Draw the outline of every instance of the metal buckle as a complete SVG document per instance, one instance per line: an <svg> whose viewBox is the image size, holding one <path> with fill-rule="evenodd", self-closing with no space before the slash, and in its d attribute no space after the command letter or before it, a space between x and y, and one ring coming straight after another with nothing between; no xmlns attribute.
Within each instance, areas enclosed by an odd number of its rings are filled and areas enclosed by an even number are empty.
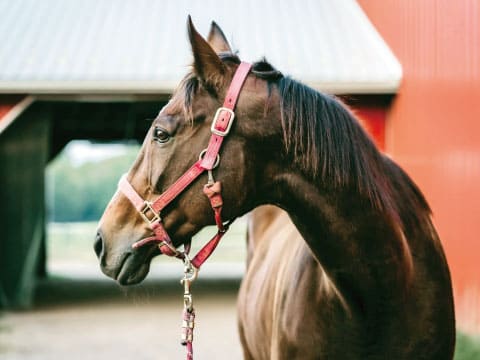
<svg viewBox="0 0 480 360"><path fill-rule="evenodd" d="M211 132L217 135L222 137L226 136L229 132L233 123L235 116L234 112L231 109L223 107L219 107L221 108L218 108L214 117L211 127ZM216 129L216 123L222 111L226 111L226 112L230 113L230 118L226 129L223 131Z"/></svg>
<svg viewBox="0 0 480 360"><path fill-rule="evenodd" d="M198 275L198 269L193 266L190 259L186 253L183 259L184 265L184 276L181 280L180 283L184 285L184 308L190 312L193 310L193 305L192 296L190 290L191 285L196 279Z"/></svg>
<svg viewBox="0 0 480 360"><path fill-rule="evenodd" d="M160 220L161 220L160 215L153 209L152 204L152 203L148 201L144 201L144 206L140 212L141 217L150 225ZM150 211L153 215L154 216L150 219L147 215L148 211Z"/></svg>
<svg viewBox="0 0 480 360"><path fill-rule="evenodd" d="M171 250L173 254L173 256L178 256L182 254L182 252L178 250L170 243L166 241L162 241L157 245L160 247L165 246Z"/></svg>

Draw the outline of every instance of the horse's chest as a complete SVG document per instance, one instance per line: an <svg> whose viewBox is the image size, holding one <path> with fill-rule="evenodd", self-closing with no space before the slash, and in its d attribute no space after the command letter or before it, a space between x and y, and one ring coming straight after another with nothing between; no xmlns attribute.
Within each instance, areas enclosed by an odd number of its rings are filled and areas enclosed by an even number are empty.
<svg viewBox="0 0 480 360"><path fill-rule="evenodd" d="M339 307L336 298L328 294L328 285L322 284L325 280L323 272L311 256L309 251L302 242L293 246L290 242L288 257L283 253L271 249L264 253L259 252L253 256L248 270L243 282L239 297L239 319L242 342L252 359L290 359L294 358L311 359L318 359L320 354L326 349L325 333L329 325L327 321L335 321L335 319L326 319L330 316L336 316ZM329 313L328 317L322 310L326 309Z"/></svg>

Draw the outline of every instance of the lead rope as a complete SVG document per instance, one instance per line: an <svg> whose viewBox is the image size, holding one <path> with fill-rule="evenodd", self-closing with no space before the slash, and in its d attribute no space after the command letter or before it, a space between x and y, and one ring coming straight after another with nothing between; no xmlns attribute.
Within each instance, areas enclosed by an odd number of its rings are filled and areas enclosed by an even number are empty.
<svg viewBox="0 0 480 360"><path fill-rule="evenodd" d="M184 286L184 303L181 339L181 344L186 346L187 356L187 360L193 360L193 336L195 313L193 306L192 296L190 291L190 287L193 282L197 277L198 271L192 264L187 254L185 254L184 260L184 276L181 281Z"/></svg>
<svg viewBox="0 0 480 360"><path fill-rule="evenodd" d="M181 344L186 347L187 360L193 360L193 333L195 325L195 313L192 296L190 289L192 283L196 280L200 266L206 261L228 229L233 219L226 224L223 224L221 213L223 202L221 194L221 183L214 180L212 171L208 170L208 182L204 186L203 191L209 200L215 216L215 220L218 230L216 235L210 240L208 244L204 246L196 256L191 260L188 254L188 248L184 251L182 259L184 264L184 275L180 282L184 287L184 294L183 301L184 305L182 319Z"/></svg>

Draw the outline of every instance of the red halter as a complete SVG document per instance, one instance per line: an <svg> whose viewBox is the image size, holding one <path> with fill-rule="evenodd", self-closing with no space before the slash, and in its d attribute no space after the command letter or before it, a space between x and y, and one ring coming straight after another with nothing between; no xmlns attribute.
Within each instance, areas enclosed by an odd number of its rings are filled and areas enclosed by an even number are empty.
<svg viewBox="0 0 480 360"><path fill-rule="evenodd" d="M197 254L191 261L192 265L198 269L212 253L221 238L229 227L223 224L221 213L223 203L221 195L221 182L214 182L211 172L218 164L220 159L219 153L224 137L228 135L234 120L234 111L241 88L251 68L251 64L242 62L237 69L228 90L222 107L218 109L213 120L211 128L212 134L207 148L201 152L199 159L182 176L154 201L150 202L142 198L127 180L126 176L122 177L119 183L119 189L131 202L139 212L142 218L148 223L154 234L133 244L134 249L153 241L159 243L160 251L165 255L183 258L185 254L178 251L174 246L162 223L161 211L181 193L200 175L205 171L209 171L209 181L204 187L204 192L209 199L213 209L218 232Z"/></svg>
<svg viewBox="0 0 480 360"><path fill-rule="evenodd" d="M193 352L192 348L194 315L190 291L190 284L196 277L198 269L210 257L231 223L224 224L221 215L223 201L221 195L221 183L213 179L212 171L220 162L219 152L224 138L229 133L235 116L234 111L241 89L251 68L249 63L241 62L236 71L228 90L222 107L218 109L212 122L211 130L212 134L207 148L200 153L199 160L192 165L182 176L154 201L150 202L142 198L128 181L124 175L119 182L119 190L128 198L138 211L141 217L146 221L153 232L152 236L142 239L131 246L137 248L151 242L157 242L160 250L163 254L180 258L185 262L185 276L182 281L185 287L184 292L184 317L182 343L187 346L187 360L193 359ZM191 184L203 171L208 171L208 182L203 189L204 194L208 197L214 213L215 221L218 229L217 233L195 256L190 262L188 255L190 244L185 245L185 252L178 251L173 244L162 223L161 211Z"/></svg>

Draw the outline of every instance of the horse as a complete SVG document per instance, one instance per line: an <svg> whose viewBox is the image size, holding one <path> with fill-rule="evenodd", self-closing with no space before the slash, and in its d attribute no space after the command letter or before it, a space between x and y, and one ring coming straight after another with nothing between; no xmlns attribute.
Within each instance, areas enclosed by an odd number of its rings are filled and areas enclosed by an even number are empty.
<svg viewBox="0 0 480 360"><path fill-rule="evenodd" d="M245 77L230 124L228 137L224 139L217 167L198 174L157 214L151 205L154 198L163 193L196 162L211 137L214 115L229 93L229 86L242 64L237 54L233 52L221 29L213 22L207 40L200 36L189 17L187 26L194 64L155 119L125 180L148 205L140 214L124 191L116 191L100 220L94 246L103 272L124 286L137 283L146 278L152 258L167 250L176 256L181 245L188 247L193 236L204 227L216 223L210 202L202 193L204 183L211 184L211 178L220 179L223 199L222 218L230 221L262 205L270 204L277 207L255 210L248 237L248 268L239 293L239 331L245 359L452 359L455 343L455 322L451 278L442 246L431 219L431 211L422 193L406 173L391 159L380 152L349 110L334 97L323 94L279 72L265 58L253 64ZM155 238L147 221L162 223L161 232L166 240L160 245L154 241L138 246L139 240Z"/></svg>

